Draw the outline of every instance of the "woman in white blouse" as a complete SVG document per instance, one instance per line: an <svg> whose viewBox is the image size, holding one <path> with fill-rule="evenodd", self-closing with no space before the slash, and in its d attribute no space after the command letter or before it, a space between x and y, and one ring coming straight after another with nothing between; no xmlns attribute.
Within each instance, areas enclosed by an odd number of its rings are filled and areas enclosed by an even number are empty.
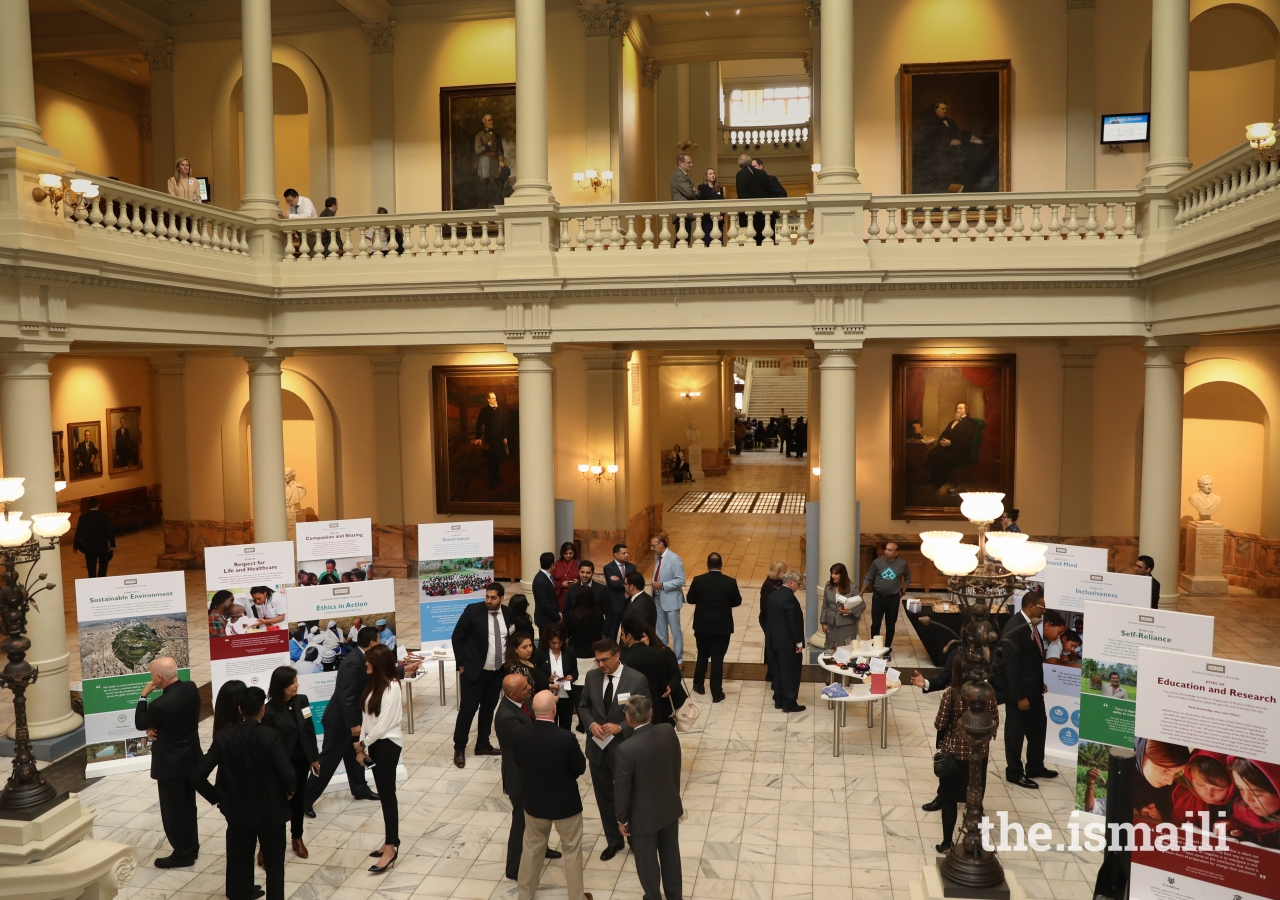
<svg viewBox="0 0 1280 900"><path fill-rule="evenodd" d="M390 869L396 861L400 842L398 830L398 805L396 795L396 771L403 741L401 726L402 709L401 688L397 678L395 654L382 644L374 644L364 652L367 677L362 696L361 748L357 752L357 761L362 765L374 764L373 775L383 812L385 835L384 845L369 855L379 861L368 869L372 873L381 874Z"/></svg>
<svg viewBox="0 0 1280 900"><path fill-rule="evenodd" d="M567 730L571 730L575 702L572 690L578 679L577 659L566 649L567 639L563 624L555 623L543 629L540 646L534 656L535 666L550 676L548 685L535 686L535 692L549 687L557 697L556 721L559 726Z"/></svg>

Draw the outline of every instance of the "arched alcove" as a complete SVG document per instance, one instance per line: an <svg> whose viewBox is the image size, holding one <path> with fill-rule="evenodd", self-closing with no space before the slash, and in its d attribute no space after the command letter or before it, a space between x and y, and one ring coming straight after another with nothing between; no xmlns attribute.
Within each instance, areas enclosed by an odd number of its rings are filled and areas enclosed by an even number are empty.
<svg viewBox="0 0 1280 900"><path fill-rule="evenodd" d="M1208 381L1193 388L1184 395L1182 478L1182 497L1190 496L1196 489L1197 478L1210 474L1214 481L1214 491L1223 497L1223 506L1214 519L1231 530L1254 534L1264 533L1264 490L1269 421L1265 405L1256 394L1239 384L1226 381Z"/></svg>
<svg viewBox="0 0 1280 900"><path fill-rule="evenodd" d="M296 189L301 195L310 197L315 193L312 188L309 134L309 111L307 93L301 79L288 67L278 63L273 63L275 182L280 192L289 187ZM231 100L232 114L236 119L235 142L239 180L236 197L244 194L243 80L241 78L233 89ZM322 205L324 194L313 198L318 208Z"/></svg>
<svg viewBox="0 0 1280 900"><path fill-rule="evenodd" d="M332 101L324 78L315 64L306 54L291 46L274 43L272 51L277 144L280 140L282 116L297 116L301 100L305 98L306 140L309 194L318 206L331 191L333 182L333 166ZM238 208L242 194L242 152L240 103L235 100L242 75L241 60L237 57L225 69L215 87L211 101L215 197L219 205L233 209ZM281 173L276 184L277 196L287 187L292 186L305 193L300 185L294 184L286 173ZM292 78L301 84L304 97L298 98ZM288 70L288 76L276 71L281 68ZM219 191L218 184L233 186ZM293 141L302 135L291 135L288 140ZM277 163L282 158L277 147Z"/></svg>
<svg viewBox="0 0 1280 900"><path fill-rule="evenodd" d="M1240 3L1214 5L1195 16L1190 25L1189 153L1193 166L1198 166L1241 144L1244 139L1244 127L1252 122L1273 120L1275 111L1277 72L1277 28L1270 16L1254 6Z"/></svg>

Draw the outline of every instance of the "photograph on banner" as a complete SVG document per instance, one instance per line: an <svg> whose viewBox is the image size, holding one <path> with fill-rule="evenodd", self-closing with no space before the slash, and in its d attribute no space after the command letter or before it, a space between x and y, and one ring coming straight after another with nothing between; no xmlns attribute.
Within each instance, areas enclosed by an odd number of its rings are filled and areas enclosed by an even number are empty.
<svg viewBox="0 0 1280 900"><path fill-rule="evenodd" d="M1144 900L1247 900L1280 897L1280 700L1274 687L1280 682L1280 668L1146 647L1138 650L1140 699L1137 705L1134 742L1136 773L1133 806L1133 824L1150 829L1154 839L1132 854L1130 899ZM1186 845L1193 843L1198 848L1226 844L1226 851L1188 852ZM1182 851L1174 852L1153 841L1162 834Z"/></svg>
<svg viewBox="0 0 1280 900"><path fill-rule="evenodd" d="M338 667L344 657L356 646L356 635L362 626L379 627L380 641L394 650L396 646L395 587L391 578L356 583L290 587L286 592L288 610L291 658L296 644L300 657L280 664L291 664L298 672L299 692L308 696L317 733L322 733L321 721L325 707L333 693Z"/></svg>
<svg viewBox="0 0 1280 900"><path fill-rule="evenodd" d="M142 688L151 680L150 665L157 659L167 657L176 661L180 680L191 680L184 572L176 571L149 574L76 579L76 602L80 648L85 731L87 775L142 769L149 766L150 740L133 726L135 709Z"/></svg>
<svg viewBox="0 0 1280 900"><path fill-rule="evenodd" d="M371 518L308 522L298 522L296 527L297 585L303 586L366 581L370 578L373 561Z"/></svg>
<svg viewBox="0 0 1280 900"><path fill-rule="evenodd" d="M1150 608L1150 577L1087 570L1061 565L1042 570L1038 578L1044 592L1044 611L1040 628L1045 650L1044 674L1047 691L1045 699L1049 726L1046 737L1046 753L1067 762L1077 762L1081 723L1081 681L1084 661L1089 652L1085 633L1086 601L1098 601L1122 606Z"/></svg>
<svg viewBox="0 0 1280 900"><path fill-rule="evenodd" d="M1138 659L1141 648L1153 648L1200 655L1212 653L1214 617L1086 600L1084 614L1090 624L1090 639L1081 667L1080 692L1080 722L1077 761L1076 809L1092 815L1095 808L1105 809L1109 747L1133 747L1136 708L1138 700Z"/></svg>
<svg viewBox="0 0 1280 900"><path fill-rule="evenodd" d="M1109 553L1107 548L1090 547L1076 545L1048 543L1045 555L1047 568L1057 568L1078 569L1097 572L1104 572L1108 571Z"/></svg>
<svg viewBox="0 0 1280 900"><path fill-rule="evenodd" d="M292 541L205 548L205 561L212 686L215 694L227 680L238 679L251 686L268 687L271 672L276 666L289 663L289 638L284 589L294 584L295 569Z"/></svg>
<svg viewBox="0 0 1280 900"><path fill-rule="evenodd" d="M424 653L451 648L452 631L465 606L484 597L484 587L494 580L494 549L492 520L422 524L418 526L419 548L419 587L421 640Z"/></svg>

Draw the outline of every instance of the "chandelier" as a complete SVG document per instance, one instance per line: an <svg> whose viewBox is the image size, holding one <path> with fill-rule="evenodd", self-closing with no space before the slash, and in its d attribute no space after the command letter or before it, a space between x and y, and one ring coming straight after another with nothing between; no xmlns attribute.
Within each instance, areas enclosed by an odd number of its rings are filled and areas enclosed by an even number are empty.
<svg viewBox="0 0 1280 900"><path fill-rule="evenodd" d="M1004 872L994 852L982 846L981 823L984 817L985 772L994 723L987 710L996 693L989 681L995 645L1000 638L992 615L1006 609L1017 588L1044 569L1046 544L1029 541L1024 533L988 532L989 526L1003 514L1003 493L973 492L961 494L961 514L978 527L977 544L962 543L960 532L943 531L921 532L922 551L948 579L948 590L962 609L961 645L963 680L960 692L967 710L963 720L969 748L969 777L965 814L959 837L937 868L946 881L971 889L991 889L1004 883Z"/></svg>
<svg viewBox="0 0 1280 900"><path fill-rule="evenodd" d="M0 673L0 684L14 692L15 729L13 771L0 794L0 810L28 810L54 799L58 791L37 772L28 727L25 691L37 680L38 670L25 660L32 643L25 635L27 611L35 605L34 596L56 587L51 581L33 589L33 570L43 554L58 547L58 538L69 530L69 512L34 514L28 519L22 519L23 513L10 508L24 493L24 477L9 477L0 479L0 564L4 568L0 581L0 632L5 635L0 647L8 655L7 663ZM34 583L46 582L47 573L40 573L34 577ZM25 576L20 577L19 570L26 566Z"/></svg>

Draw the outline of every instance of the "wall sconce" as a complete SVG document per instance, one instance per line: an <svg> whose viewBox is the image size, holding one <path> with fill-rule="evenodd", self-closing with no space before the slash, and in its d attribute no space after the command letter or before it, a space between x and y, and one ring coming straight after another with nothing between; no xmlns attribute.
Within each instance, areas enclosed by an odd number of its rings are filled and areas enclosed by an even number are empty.
<svg viewBox="0 0 1280 900"><path fill-rule="evenodd" d="M681 391L680 396L686 400L691 400L699 398L701 395L701 391Z"/></svg>
<svg viewBox="0 0 1280 900"><path fill-rule="evenodd" d="M813 467L811 471L814 477L820 477L820 467Z"/></svg>
<svg viewBox="0 0 1280 900"><path fill-rule="evenodd" d="M613 481L619 470L619 466L615 464L604 466L601 461L595 465L585 464L580 464L576 467L585 480L589 482L593 479L598 483L602 481Z"/></svg>
<svg viewBox="0 0 1280 900"><path fill-rule="evenodd" d="M1246 138L1249 144L1269 163L1274 163L1280 160L1280 147L1277 147L1277 139L1276 126L1269 122L1262 122L1252 124L1246 127Z"/></svg>
<svg viewBox="0 0 1280 900"><path fill-rule="evenodd" d="M610 186L614 174L610 169L599 172L594 169L588 169L584 172L574 172L573 178L579 187L584 190L590 187L594 192L598 192L601 188Z"/></svg>
<svg viewBox="0 0 1280 900"><path fill-rule="evenodd" d="M33 189L32 198L39 203L48 200L52 209L57 213L60 203L64 200L75 208L80 208L82 201L91 201L99 196L99 188L88 179L71 179L68 186L60 175L52 174L40 174L39 179L39 186Z"/></svg>

